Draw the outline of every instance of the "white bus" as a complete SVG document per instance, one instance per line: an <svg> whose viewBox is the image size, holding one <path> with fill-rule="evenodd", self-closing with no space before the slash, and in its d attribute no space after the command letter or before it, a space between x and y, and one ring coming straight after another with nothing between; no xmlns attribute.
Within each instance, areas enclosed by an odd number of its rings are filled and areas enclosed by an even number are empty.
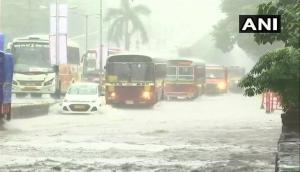
<svg viewBox="0 0 300 172"><path fill-rule="evenodd" d="M31 36L16 38L8 44L8 48L14 56L15 60L15 64L13 82L13 87L12 92L16 94L17 97L21 97L25 96L29 94L34 97L39 97L43 94L47 94L54 95L56 86L55 73L54 69L50 62L49 37L48 35L31 35ZM79 67L80 59L79 46L72 42L68 41L67 56L68 64L63 65L59 65L59 76L61 92L65 92L68 86L73 82L80 79L80 72Z"/></svg>

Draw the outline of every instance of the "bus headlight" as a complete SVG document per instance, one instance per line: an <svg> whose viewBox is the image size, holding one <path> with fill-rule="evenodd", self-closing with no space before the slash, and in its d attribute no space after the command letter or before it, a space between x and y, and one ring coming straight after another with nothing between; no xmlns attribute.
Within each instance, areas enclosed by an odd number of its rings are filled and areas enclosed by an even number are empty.
<svg viewBox="0 0 300 172"><path fill-rule="evenodd" d="M220 82L221 83L218 83L217 87L219 88L217 89L223 90L227 87L226 86L225 82Z"/></svg>
<svg viewBox="0 0 300 172"><path fill-rule="evenodd" d="M142 96L144 99L148 99L148 101L151 97L151 93L149 91L144 91L142 94Z"/></svg>
<svg viewBox="0 0 300 172"><path fill-rule="evenodd" d="M110 97L115 98L116 97L116 93L115 92L111 92L110 95Z"/></svg>

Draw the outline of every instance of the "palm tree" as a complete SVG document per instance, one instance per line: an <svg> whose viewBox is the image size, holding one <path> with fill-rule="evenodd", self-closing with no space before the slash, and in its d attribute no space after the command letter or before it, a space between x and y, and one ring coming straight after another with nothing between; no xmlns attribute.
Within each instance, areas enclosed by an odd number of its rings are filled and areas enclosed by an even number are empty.
<svg viewBox="0 0 300 172"><path fill-rule="evenodd" d="M148 42L148 36L145 28L140 18L140 14L145 16L149 15L151 11L145 6L143 5L139 5L132 7L131 6L129 0L121 0L121 4L120 8L110 8L107 13L104 19L106 21L110 21L111 23L108 33L108 40L114 42L118 45L120 45L120 41L124 40L125 45L125 49L128 50L130 49L130 42L132 35L138 32L143 44Z"/></svg>

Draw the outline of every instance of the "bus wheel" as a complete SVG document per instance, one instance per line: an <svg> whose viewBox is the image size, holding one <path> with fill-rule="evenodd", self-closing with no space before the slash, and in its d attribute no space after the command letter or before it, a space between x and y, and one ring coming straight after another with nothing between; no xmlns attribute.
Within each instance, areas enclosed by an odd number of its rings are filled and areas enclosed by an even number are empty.
<svg viewBox="0 0 300 172"><path fill-rule="evenodd" d="M24 98L26 95L26 93L16 93L16 97L19 98Z"/></svg>
<svg viewBox="0 0 300 172"><path fill-rule="evenodd" d="M38 98L42 97L42 94L40 93L31 93L31 97Z"/></svg>

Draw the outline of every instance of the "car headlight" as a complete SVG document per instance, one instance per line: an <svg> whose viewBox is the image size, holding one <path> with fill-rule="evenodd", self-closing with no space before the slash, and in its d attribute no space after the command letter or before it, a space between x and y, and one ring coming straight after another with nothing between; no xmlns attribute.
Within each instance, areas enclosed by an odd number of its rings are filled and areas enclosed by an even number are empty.
<svg viewBox="0 0 300 172"><path fill-rule="evenodd" d="M151 97L151 93L149 91L145 91L142 93L142 97L145 99L150 99Z"/></svg>
<svg viewBox="0 0 300 172"><path fill-rule="evenodd" d="M51 85L53 83L54 79L54 78L44 83L44 85Z"/></svg>
<svg viewBox="0 0 300 172"><path fill-rule="evenodd" d="M220 84L219 82L217 86L219 90L220 88L222 90L226 88L226 86L225 82L220 82Z"/></svg>

